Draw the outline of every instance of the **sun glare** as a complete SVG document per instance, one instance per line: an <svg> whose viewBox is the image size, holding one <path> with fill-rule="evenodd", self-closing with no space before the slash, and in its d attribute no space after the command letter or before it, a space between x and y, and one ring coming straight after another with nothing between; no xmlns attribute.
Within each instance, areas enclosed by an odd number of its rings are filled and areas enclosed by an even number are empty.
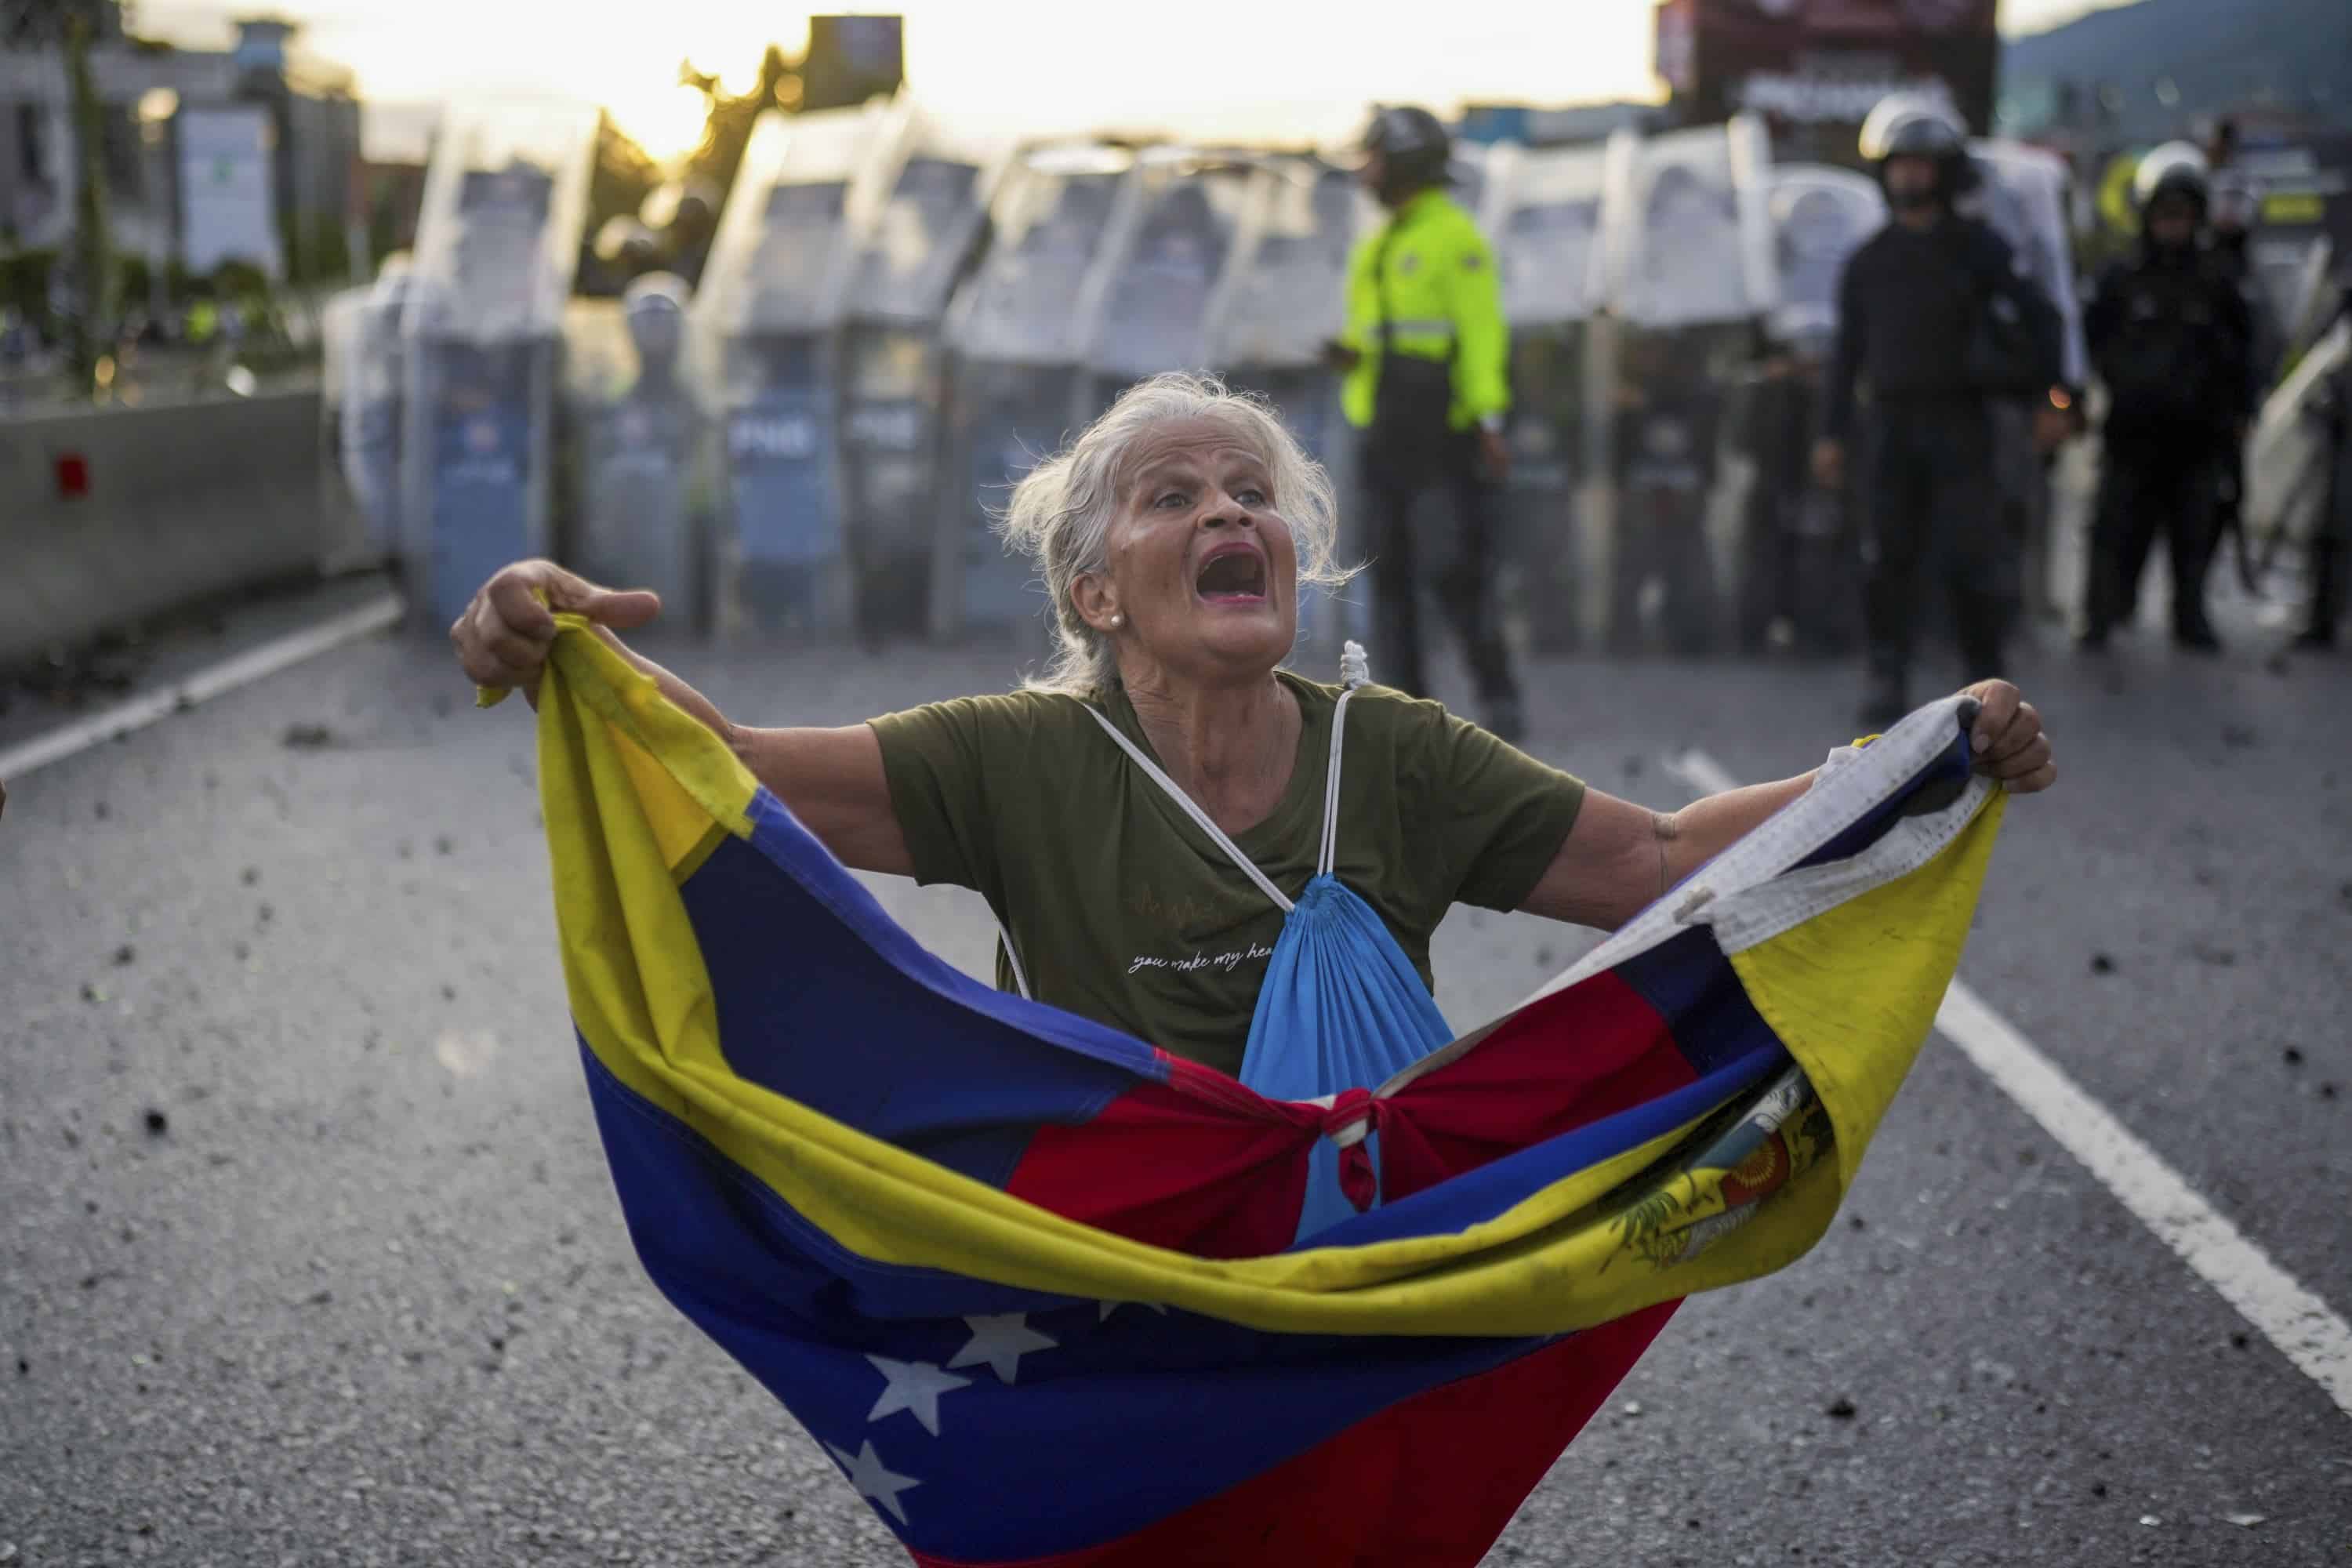
<svg viewBox="0 0 2352 1568"><path fill-rule="evenodd" d="M1323 139L1347 133L1370 100L1421 100L1443 110L1471 98L1560 103L1659 94L1651 68L1653 10L1647 0L1590 0L1540 8L1505 0L1466 0L1432 14L1423 0L1358 0L1354 5L1266 5L1263 0L1194 0L1179 13L1139 11L1089 0L900 0L900 4L838 6L904 16L908 83L934 111L985 132L1066 132L1108 126L1197 135ZM808 11L733 0L681 0L652 9L617 0L576 0L552 26L545 8L458 0L411 0L395 13L376 0L319 0L297 6L310 49L355 68L364 98L390 105L501 97L564 98L599 103L656 159L675 159L695 144L705 109L698 94L675 85L682 59L742 90L771 41L795 54L805 45ZM1393 47L1402 35L1423 39L1411 50Z"/></svg>

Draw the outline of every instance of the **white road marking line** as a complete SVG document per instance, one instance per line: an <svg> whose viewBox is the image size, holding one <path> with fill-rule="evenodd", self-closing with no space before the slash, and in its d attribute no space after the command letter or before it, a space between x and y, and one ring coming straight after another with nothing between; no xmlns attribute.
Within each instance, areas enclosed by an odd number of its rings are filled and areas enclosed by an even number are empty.
<svg viewBox="0 0 2352 1568"><path fill-rule="evenodd" d="M2348 1415L2352 1415L2352 1325L2293 1278L2193 1190L2165 1161L1957 977L1937 1013L1937 1027L2184 1262ZM1736 787L1738 782L1705 752L1694 749L1666 764L1670 773L1709 795Z"/></svg>
<svg viewBox="0 0 2352 1568"><path fill-rule="evenodd" d="M396 624L404 611L400 597L388 594L358 607L276 638L158 689L0 752L0 781L14 781L30 773L292 666L341 644Z"/></svg>

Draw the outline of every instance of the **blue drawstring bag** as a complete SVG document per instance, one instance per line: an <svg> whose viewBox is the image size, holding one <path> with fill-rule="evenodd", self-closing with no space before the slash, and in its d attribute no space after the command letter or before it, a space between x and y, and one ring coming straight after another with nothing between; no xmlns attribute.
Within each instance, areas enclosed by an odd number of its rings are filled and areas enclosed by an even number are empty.
<svg viewBox="0 0 2352 1568"><path fill-rule="evenodd" d="M1286 914L1258 997L1238 1079L1267 1099L1308 1102L1372 1089L1451 1041L1454 1036L1420 976L1378 913L1333 875L1346 710L1349 699L1367 678L1363 649L1350 641L1342 668L1346 686L1333 714L1321 850L1317 872L1294 904L1139 748L1097 712L1097 722ZM1297 1238L1301 1240L1378 1204L1378 1147L1367 1104L1359 1116L1335 1116L1333 1128L1314 1148Z"/></svg>
<svg viewBox="0 0 2352 1568"><path fill-rule="evenodd" d="M1263 983L1239 1078L1246 1087L1270 1099L1302 1101L1374 1089L1452 1040L1452 1031L1412 964L1377 912L1327 869L1313 879L1288 914ZM1310 1153L1308 1184L1296 1238L1304 1239L1378 1203L1379 1138L1361 1121L1349 1123L1319 1140ZM1363 1142L1362 1177L1342 1182L1342 1142Z"/></svg>

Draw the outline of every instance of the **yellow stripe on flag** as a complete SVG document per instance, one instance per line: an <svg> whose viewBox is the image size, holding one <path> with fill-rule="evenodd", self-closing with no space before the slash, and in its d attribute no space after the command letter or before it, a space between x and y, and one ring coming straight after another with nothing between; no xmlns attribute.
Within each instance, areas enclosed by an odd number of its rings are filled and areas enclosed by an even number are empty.
<svg viewBox="0 0 2352 1568"><path fill-rule="evenodd" d="M846 1249L879 1263L936 1268L1017 1288L1080 1297L1167 1303L1266 1331L1334 1333L1535 1335L1587 1328L1689 1292L1754 1278L1790 1262L1817 1240L1920 1041L1958 957L1999 816L1988 810L1934 862L1741 954L1734 963L1753 1000L1818 1087L1834 1128L1838 1159L1804 1162L1747 1216L1727 1215L1723 1171L1675 1172L1669 1182L1639 1181L1706 1118L1554 1184L1492 1219L1454 1233L1244 1259L1204 1259L1127 1239L1070 1221L851 1128L736 1077L723 1058L709 979L675 879L722 833L746 837L755 783L719 737L662 700L654 683L563 616L539 701L541 774L567 987L574 1019L595 1057L630 1089L687 1126Z"/></svg>

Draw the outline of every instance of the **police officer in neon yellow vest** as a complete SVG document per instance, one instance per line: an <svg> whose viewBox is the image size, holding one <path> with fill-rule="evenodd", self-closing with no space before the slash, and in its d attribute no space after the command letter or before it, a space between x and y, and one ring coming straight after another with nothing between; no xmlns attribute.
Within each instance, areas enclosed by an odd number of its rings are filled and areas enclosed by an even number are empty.
<svg viewBox="0 0 2352 1568"><path fill-rule="evenodd" d="M1508 462L1501 431L1510 400L1507 374L1508 342L1493 254L1472 217L1444 190L1451 144L1445 128L1426 110L1378 108L1364 140L1363 180L1390 215L1381 227L1360 243L1349 262L1345 327L1332 356L1347 374L1342 400L1348 420L1366 432L1361 449L1382 680L1418 696L1426 692L1418 624L1416 554L1440 562L1432 587L1467 649L1484 721L1497 735L1516 742L1522 730L1519 697L1491 598L1498 486ZM1434 549L1414 536L1413 502L1432 486L1448 491L1457 536L1451 548Z"/></svg>

